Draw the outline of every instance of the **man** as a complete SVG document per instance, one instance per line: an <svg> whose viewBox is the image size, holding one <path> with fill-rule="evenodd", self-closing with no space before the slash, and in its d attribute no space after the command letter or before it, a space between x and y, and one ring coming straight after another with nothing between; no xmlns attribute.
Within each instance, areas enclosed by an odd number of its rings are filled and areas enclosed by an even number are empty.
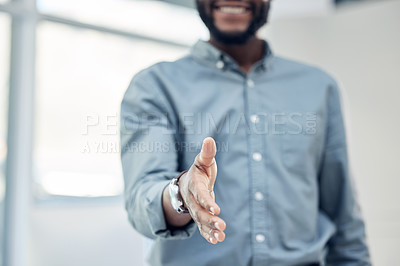
<svg viewBox="0 0 400 266"><path fill-rule="evenodd" d="M198 0L197 5L200 16L210 31L210 40L196 43L188 56L171 63L159 63L141 72L134 77L123 99L121 113L122 124L121 131L122 159L125 181L126 208L133 227L145 236L155 240L149 260L151 265L320 265L370 265L363 221L353 191L348 163L346 139L339 90L335 81L319 69L275 56L266 41L256 37L257 30L267 22L271 2L263 0Z"/></svg>

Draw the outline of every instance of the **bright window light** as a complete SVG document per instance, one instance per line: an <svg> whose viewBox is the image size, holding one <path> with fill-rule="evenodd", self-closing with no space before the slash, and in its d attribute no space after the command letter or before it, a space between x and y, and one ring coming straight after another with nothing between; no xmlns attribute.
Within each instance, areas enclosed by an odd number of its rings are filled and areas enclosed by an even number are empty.
<svg viewBox="0 0 400 266"><path fill-rule="evenodd" d="M41 12L64 17L87 23L105 26L135 33L145 36L158 38L182 44L192 45L198 38L208 38L208 32L200 19L196 10L158 1L113 0L39 0L38 7Z"/></svg>
<svg viewBox="0 0 400 266"><path fill-rule="evenodd" d="M111 175L88 173L59 172L58 172L50 172L41 179L42 187L46 193L53 195L62 196L89 197L112 196L121 195L123 188L122 178L116 178L115 176Z"/></svg>
<svg viewBox="0 0 400 266"><path fill-rule="evenodd" d="M133 75L142 69L160 60L174 60L187 52L186 48L162 44L141 39L131 39L95 31L76 28L48 22L42 22L37 29L37 74L34 153L34 182L39 185L39 193L44 192L42 196L54 195L91 197L115 195L122 192L122 175L119 142L119 113L122 97Z"/></svg>

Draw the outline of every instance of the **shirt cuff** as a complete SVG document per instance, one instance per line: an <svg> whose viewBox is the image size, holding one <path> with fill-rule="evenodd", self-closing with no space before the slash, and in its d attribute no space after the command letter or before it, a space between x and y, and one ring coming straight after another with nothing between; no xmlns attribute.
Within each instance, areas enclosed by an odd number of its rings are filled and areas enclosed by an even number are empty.
<svg viewBox="0 0 400 266"><path fill-rule="evenodd" d="M148 220L151 230L152 234L159 238L167 240L179 240L186 239L191 237L195 234L197 227L196 223L192 220L186 225L182 227L168 227L164 214L162 201L163 199L163 192L166 186L168 186L170 181L166 180L167 181L158 182L151 187L147 194L146 199L146 207Z"/></svg>

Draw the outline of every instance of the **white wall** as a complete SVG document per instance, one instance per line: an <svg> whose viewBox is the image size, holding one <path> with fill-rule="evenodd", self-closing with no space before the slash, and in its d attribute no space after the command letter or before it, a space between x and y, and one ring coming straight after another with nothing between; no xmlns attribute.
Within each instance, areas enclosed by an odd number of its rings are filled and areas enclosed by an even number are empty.
<svg viewBox="0 0 400 266"><path fill-rule="evenodd" d="M300 0L302 1L296 0L272 0L272 5L273 11L270 15L272 21L283 18L290 18L311 17L309 16L318 17L325 16L334 12L334 0Z"/></svg>
<svg viewBox="0 0 400 266"><path fill-rule="evenodd" d="M400 107L399 103L400 95L399 75L400 71L400 33L400 1L373 1L363 4L355 4L342 7L334 16L273 21L266 29L266 35L275 53L320 66L335 76L342 85L348 100L351 122L351 149L357 188L367 225L367 232L375 265L400 265L400 254L397 249L400 245L400 198L399 194L400 180L399 152L400 148Z"/></svg>

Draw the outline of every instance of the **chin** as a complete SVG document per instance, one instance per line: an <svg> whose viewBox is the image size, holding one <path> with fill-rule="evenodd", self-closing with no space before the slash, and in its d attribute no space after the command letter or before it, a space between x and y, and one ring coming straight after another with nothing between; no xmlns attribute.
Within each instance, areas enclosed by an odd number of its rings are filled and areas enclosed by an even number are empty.
<svg viewBox="0 0 400 266"><path fill-rule="evenodd" d="M246 30L218 30L222 33L221 34L229 36L240 36L246 33Z"/></svg>

